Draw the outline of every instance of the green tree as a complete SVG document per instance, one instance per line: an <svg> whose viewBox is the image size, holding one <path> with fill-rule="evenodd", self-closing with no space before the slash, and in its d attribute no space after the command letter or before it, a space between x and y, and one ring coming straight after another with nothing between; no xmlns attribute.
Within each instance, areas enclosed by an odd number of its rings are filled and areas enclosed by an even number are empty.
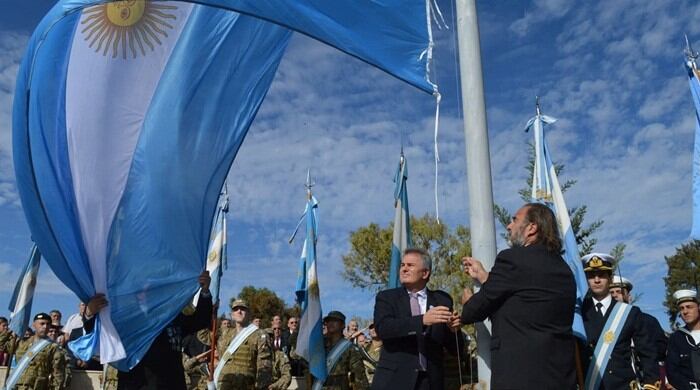
<svg viewBox="0 0 700 390"><path fill-rule="evenodd" d="M603 225L604 220L597 220L587 225L584 225L584 220L587 213L587 205L583 205L568 209L570 215L571 225L578 245L579 253L584 255L593 252L597 240L594 236L595 232ZM531 202L532 180L532 173L534 169L535 159L534 161L535 153L534 145L529 142L530 155L526 169L528 173L526 182L526 186L518 191L521 198L524 203ZM513 216L509 210L504 207L499 205L494 205L494 212L497 220L501 223L504 228L509 224ZM576 180L565 180L561 186L562 192L566 192L571 187L576 184ZM555 171L559 178L565 167L563 164L554 163ZM502 233L503 238L507 239L507 233Z"/></svg>
<svg viewBox="0 0 700 390"><path fill-rule="evenodd" d="M673 296L674 292L680 289L693 289L697 290L700 277L700 240L693 240L676 249L676 253L671 256L666 256L665 259L668 268L667 275L664 279L666 290L666 297L664 305L669 316L670 325L673 326L677 318L678 312Z"/></svg>
<svg viewBox="0 0 700 390"><path fill-rule="evenodd" d="M281 316L285 314L286 306L285 302L272 291L267 288L257 288L253 286L244 286L241 290L237 297L232 297L230 303L239 298L245 300L249 306L250 313L252 317L261 318L261 324L264 326L268 326L271 322L272 316L277 315Z"/></svg>
<svg viewBox="0 0 700 390"><path fill-rule="evenodd" d="M434 217L427 214L419 218L411 217L411 223L413 246L425 249L431 256L433 263L433 268L428 288L443 290L451 294L454 300L458 302L463 288L473 285L471 279L462 272L461 258L471 254L470 237L469 229L459 224L453 231L443 223L438 223ZM356 287L376 292L384 288L387 284L391 254L393 223L383 228L375 223L371 223L350 233L351 250L342 257L344 265L343 277Z"/></svg>

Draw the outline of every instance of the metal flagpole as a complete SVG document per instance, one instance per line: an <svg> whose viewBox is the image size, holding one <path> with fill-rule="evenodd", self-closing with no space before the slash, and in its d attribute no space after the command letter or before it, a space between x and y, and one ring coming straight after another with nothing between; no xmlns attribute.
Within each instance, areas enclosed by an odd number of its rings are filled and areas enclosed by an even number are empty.
<svg viewBox="0 0 700 390"><path fill-rule="evenodd" d="M457 29L462 101L464 116L464 127L469 198L472 256L482 261L487 271L492 268L496 255L496 243L490 161L480 48L478 24L475 0L456 0ZM477 336L479 388L490 389L490 321L485 322L476 324Z"/></svg>

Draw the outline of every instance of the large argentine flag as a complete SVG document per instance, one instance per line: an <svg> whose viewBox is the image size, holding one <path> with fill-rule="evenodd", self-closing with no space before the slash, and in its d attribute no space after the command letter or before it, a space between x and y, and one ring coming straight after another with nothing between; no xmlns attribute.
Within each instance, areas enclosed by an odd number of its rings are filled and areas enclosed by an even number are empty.
<svg viewBox="0 0 700 390"><path fill-rule="evenodd" d="M407 187L406 185L408 172L405 158L401 153L400 162L394 179L395 185L394 200L395 216L394 220L390 267L388 283L388 288L395 288L400 286L399 273L402 255L404 250L412 245L410 225L410 217L408 204Z"/></svg>
<svg viewBox="0 0 700 390"><path fill-rule="evenodd" d="M33 245L31 251L28 261L19 277L11 299L9 303L10 317L9 329L17 335L22 336L28 327L30 321L32 304L40 263L41 255L36 245Z"/></svg>
<svg viewBox="0 0 700 390"><path fill-rule="evenodd" d="M695 59L691 59L686 63L686 67L689 80L690 88L695 110L696 125L692 169L693 182L692 186L693 200L693 208L692 221L691 238L696 239L700 239L700 83L699 81L700 73L697 68Z"/></svg>
<svg viewBox="0 0 700 390"><path fill-rule="evenodd" d="M582 301L588 289L587 281L582 266L575 237L568 212L557 176L548 149L544 133L543 124L553 124L557 119L540 114L539 107L537 115L529 120L527 128L534 129L535 143L535 160L533 173L531 198L533 202L541 202L552 208L556 216L565 251L563 257L574 274L577 290L577 299L574 317L573 327L574 335L586 341L586 336L581 313Z"/></svg>
<svg viewBox="0 0 700 390"><path fill-rule="evenodd" d="M300 257L296 290L297 300L301 308L299 331L296 347L296 353L308 362L311 374L319 381L325 381L327 376L326 359L322 330L322 313L316 267L316 246L318 230L318 202L309 189L307 204L302 218L306 223L306 236ZM296 235L296 230L292 237Z"/></svg>
<svg viewBox="0 0 700 390"><path fill-rule="evenodd" d="M306 0L217 0L149 1L59 0L35 30L18 73L13 116L13 147L17 184L32 235L43 255L59 279L84 301L97 292L105 293L111 305L101 313L100 352L102 362L118 361L122 370L136 365L156 335L172 320L195 293L197 275L202 271L219 189L270 84L291 33L282 25L327 43L430 93L436 90L427 75L431 54L430 25L431 1L386 0L381 2Z"/></svg>
<svg viewBox="0 0 700 390"><path fill-rule="evenodd" d="M100 354L102 362L119 361L121 370L135 366L157 335L176 316L198 290L197 277L204 268L212 220L225 176L267 91L290 36L289 30L267 22L221 9L183 2L157 1L116 2L87 6L98 1L59 1L36 29L18 73L14 112L14 143L16 176L26 216L37 245L57 276L84 301L98 292L105 293L110 305L100 313Z"/></svg>

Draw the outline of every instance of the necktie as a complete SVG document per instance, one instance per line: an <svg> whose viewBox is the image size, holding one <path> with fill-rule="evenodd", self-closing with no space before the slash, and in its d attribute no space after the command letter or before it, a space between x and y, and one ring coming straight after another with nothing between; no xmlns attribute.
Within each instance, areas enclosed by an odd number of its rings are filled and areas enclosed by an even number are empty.
<svg viewBox="0 0 700 390"><path fill-rule="evenodd" d="M604 313L602 311L603 304L601 302L597 302L599 303L596 303L596 309L599 315L602 317L604 316Z"/></svg>
<svg viewBox="0 0 700 390"><path fill-rule="evenodd" d="M423 314L420 307L418 300L418 293L409 293L410 298L411 314L414 316ZM419 345L419 351L418 355L419 359L419 366L422 371L425 371L427 368L427 361L425 355L421 351L422 344L419 340L418 347Z"/></svg>

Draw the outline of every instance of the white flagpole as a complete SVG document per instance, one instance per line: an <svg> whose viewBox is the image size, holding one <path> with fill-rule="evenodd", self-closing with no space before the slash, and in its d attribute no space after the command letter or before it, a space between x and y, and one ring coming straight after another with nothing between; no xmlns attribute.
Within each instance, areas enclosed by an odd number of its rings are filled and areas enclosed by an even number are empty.
<svg viewBox="0 0 700 390"><path fill-rule="evenodd" d="M496 256L496 242L489 149L480 47L478 24L475 0L456 0L456 9L462 104L463 105L469 199L472 256L482 261L485 268L490 271ZM479 383L477 388L485 390L490 388L490 321L476 324L477 334L478 367Z"/></svg>

